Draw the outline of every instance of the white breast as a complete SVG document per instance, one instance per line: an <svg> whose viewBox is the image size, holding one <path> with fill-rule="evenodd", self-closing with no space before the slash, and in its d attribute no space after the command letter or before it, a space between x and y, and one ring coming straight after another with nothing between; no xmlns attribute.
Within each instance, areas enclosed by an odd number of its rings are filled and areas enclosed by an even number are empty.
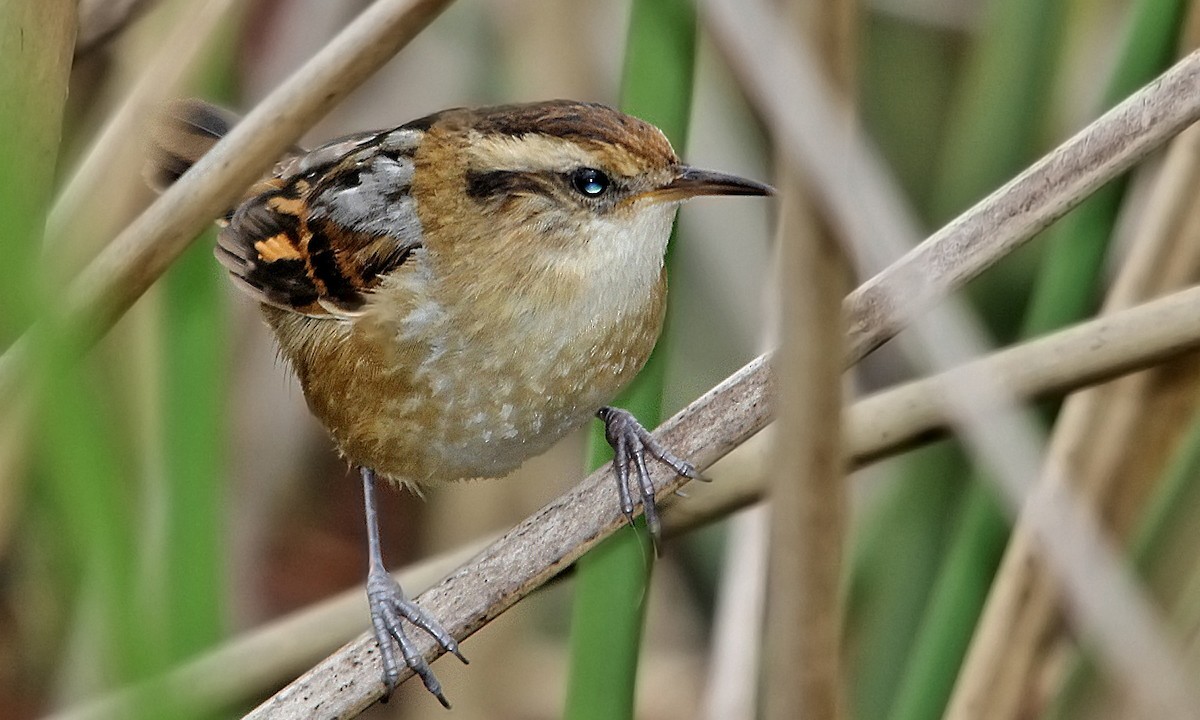
<svg viewBox="0 0 1200 720"><path fill-rule="evenodd" d="M570 342L574 335L601 318L617 318L640 310L649 295L656 289L663 266L665 252L677 207L677 203L662 203L640 209L637 213L613 219L602 217L593 218L582 234L588 239L582 246L558 257L552 271L560 276L562 282L576 282L582 291L571 307L546 308L542 318L549 326L546 331L556 328L564 334L563 341Z"/></svg>

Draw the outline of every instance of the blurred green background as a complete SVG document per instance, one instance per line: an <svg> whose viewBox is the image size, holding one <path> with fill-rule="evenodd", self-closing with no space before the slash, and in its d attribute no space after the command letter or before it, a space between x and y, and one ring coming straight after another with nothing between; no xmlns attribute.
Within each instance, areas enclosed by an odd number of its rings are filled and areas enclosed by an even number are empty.
<svg viewBox="0 0 1200 720"><path fill-rule="evenodd" d="M202 238L82 362L53 331L36 348L37 407L0 407L0 718L37 718L131 681L148 678L239 633L363 582L365 557L359 486L312 418L250 300L234 292L211 256L212 234ZM153 197L140 180L144 122L111 143L100 184L70 206L57 199L133 88L146 77L158 78L133 112L144 121L164 98L195 94L243 111L265 95L367 4L357 1L304 0L96 2L8 0L0 9L0 108L0 344L13 342L99 249ZM858 105L862 124L879 146L929 231L939 227L1170 64L1194 39L1192 5L1182 0L876 0L860 4ZM649 0L584 4L567 0L459 1L306 137L309 145L351 131L394 125L444 107L566 97L605 101L664 125L688 163L770 180L771 145L689 2ZM1010 529L984 475L948 440L867 469L849 480L854 503L846 583L848 718L941 718ZM472 666L436 665L459 718L555 718L588 678L609 690L595 668L615 665L626 683L613 707L588 714L576 698L571 717L715 718L707 669L715 653L713 621L729 532L720 523L671 542L650 576L644 534L628 533L633 584L619 600L609 578L590 582L601 601L632 610L624 649L612 660L586 639L588 604L573 602L574 582L557 583L522 603L465 644ZM770 346L774 217L769 203L713 200L683 208L672 256L670 334L643 394L669 415ZM1196 486L1196 367L1177 362L1141 397L1139 432L1113 467L1128 481L1103 508L1120 537L1137 537L1137 559L1192 656L1199 605L1191 528L1200 517ZM969 294L998 344L1044 333L1093 313L1146 206L1136 182L1118 181L971 286ZM509 526L554 496L583 473L583 433L501 481L462 483L421 499L396 491L383 495L385 555L396 566ZM1061 625L1022 686L1021 717L1120 717L1119 692L1076 661L1071 633ZM861 394L910 376L904 358L886 346L853 373ZM233 717L276 689L265 687L239 707L183 708L161 695L142 712L148 717ZM412 683L369 717L447 717ZM710 473L764 472L761 456L735 453ZM613 620L599 615L592 632L604 638Z"/></svg>

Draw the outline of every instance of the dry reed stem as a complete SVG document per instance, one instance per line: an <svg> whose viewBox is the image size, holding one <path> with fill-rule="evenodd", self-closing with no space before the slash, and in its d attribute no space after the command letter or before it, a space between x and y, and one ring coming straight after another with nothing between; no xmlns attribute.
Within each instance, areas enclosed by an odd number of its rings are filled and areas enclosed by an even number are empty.
<svg viewBox="0 0 1200 720"><path fill-rule="evenodd" d="M74 51L76 57L87 53L105 44L125 29L127 25L143 15L157 0L80 0L78 4L79 28Z"/></svg>
<svg viewBox="0 0 1200 720"><path fill-rule="evenodd" d="M781 182L779 244L780 345L774 356L777 417L774 435L769 531L770 543L764 649L763 716L769 720L843 717L841 574L848 502L842 441L842 379L845 335L841 306L852 272L832 228L810 199L802 171L785 157ZM818 45L823 69L843 96L845 122L854 123L848 100L853 95L856 1L818 2L795 0L789 4L790 25Z"/></svg>
<svg viewBox="0 0 1200 720"><path fill-rule="evenodd" d="M151 114L153 107L176 89L185 72L189 70L233 0L211 0L188 11L150 63L146 72L93 142L80 166L71 176L66 187L60 192L46 220L44 244L55 261L54 268L66 278L75 273L81 260L92 250L90 246L106 238L120 218L111 208L124 206L125 194L132 183L143 184L139 171L143 140L138 126ZM16 478L24 449L14 443L7 443L12 452L0 452L0 478ZM100 21L85 18L85 5L95 12L123 12L128 9L121 3L93 3L80 4L80 43L89 23ZM0 406L0 422L20 428L28 418ZM4 518L0 514L0 537L4 537ZM28 405L29 399L19 401Z"/></svg>
<svg viewBox="0 0 1200 720"><path fill-rule="evenodd" d="M12 243L38 243L41 233L40 219L52 191L65 103L68 92L77 21L75 5L69 1L9 0L0 10L0 54L10 65L8 72L0 78L0 92L5 109L0 114L3 136L0 140L0 159L11 187L0 188L0 204L17 216L6 218L0 248L5 251L4 264L34 275L32 282L8 273L0 273L8 285L0 294L14 306L0 308L0 312L9 314L1 342L7 342L19 328L15 323L32 310L32 301L47 289L33 255ZM0 556L5 556L23 507L24 475L18 470L26 462L29 406L24 400L0 404Z"/></svg>
<svg viewBox="0 0 1200 720"><path fill-rule="evenodd" d="M1001 351L972 362L966 369L973 374L989 374L1023 398L1052 396L1153 365L1200 347L1200 319L1191 315L1200 309L1200 287L1192 288L1119 312L1113 313ZM943 374L903 384L856 402L847 412L847 442L855 463L860 465L894 453L946 427L948 418L938 399L948 385Z"/></svg>
<svg viewBox="0 0 1200 720"><path fill-rule="evenodd" d="M1095 465L1103 475L1096 482L1101 500L1099 506L1119 535L1127 535L1138 520L1147 499L1160 479L1185 430L1195 416L1200 380L1200 357L1193 354L1172 361L1141 375L1139 381L1131 383L1115 400L1117 408L1129 406L1125 413L1138 419L1122 434L1108 433L1125 451L1114 466ZM1200 207L1195 201L1195 189L1200 182L1200 129L1193 128L1179 137L1176 142L1185 158L1180 161L1189 167L1182 176L1162 181L1175 186L1171 195L1178 200L1170 213L1171 222L1163 232L1170 234L1174 242L1169 252L1163 254L1156 282L1144 296L1152 297L1196 282L1200 277ZM1200 6L1193 4L1192 15L1200 15Z"/></svg>
<svg viewBox="0 0 1200 720"><path fill-rule="evenodd" d="M928 307L940 294L953 290L1076 204L1087 193L1120 172L1200 115L1200 94L1193 92L1200 74L1200 55L1193 55L1117 107L1014 180L991 195L848 298L845 308L851 320L850 359L856 359L892 336L903 324L909 311L892 297L913 279L919 284L908 296L916 307ZM583 483L512 530L474 562L420 598L422 605L441 619L457 638L469 635L597 543L621 522L612 505L606 469L601 468ZM661 426L658 437L704 468L767 424L770 414L766 358L759 357ZM322 713L353 714L370 704L381 692L373 644L363 636L323 662L247 716L255 719L308 717L319 707ZM843 172L843 156L826 154L819 191L834 195ZM841 194L838 208L874 213L878 208L862 208L855 187ZM669 493L682 485L678 478L664 479L657 469L654 474L659 493ZM806 113L776 113L770 118L785 128ZM820 156L825 137L818 132L811 142ZM849 225L861 231L862 225L839 211ZM760 86L752 92L762 102L765 89ZM426 642L423 649L432 656L436 649Z"/></svg>
<svg viewBox="0 0 1200 720"><path fill-rule="evenodd" d="M183 251L199 231L233 203L252 182L272 165L314 122L388 60L447 6L450 0L377 0L258 106L187 173L119 234L68 288L57 314L72 337L83 347L92 346ZM0 357L0 407L4 407L21 384L29 358L27 335Z"/></svg>
<svg viewBox="0 0 1200 720"><path fill-rule="evenodd" d="M1102 660L1128 684L1143 709L1165 717L1189 717L1197 701L1178 664L1176 654L1151 606L1127 572L1094 517L1073 497L1067 487L1068 469L1050 457L1045 462L1038 425L996 378L959 367L949 374L945 403L956 430L978 460L991 469L1010 504L1023 510L1066 590L1066 599L1095 642ZM916 236L915 224L874 156L852 130L840 126L829 95L810 63L777 29L777 24L763 7L714 0L707 5L714 28L751 97L756 101L784 150L806 167L826 194L827 208L844 223L862 267L879 268L909 247ZM931 283L902 271L893 286L875 287L878 306L897 312L899 323L912 322L910 333L923 360L936 368L949 368L985 351L982 336L960 303L952 302L926 309L923 299ZM1174 69L1190 66L1185 90L1196 90L1196 58L1189 58ZM1005 227L1023 225L1024 206L1006 220ZM1153 106L1142 106L1136 115L1155 114ZM888 270L905 267L903 259Z"/></svg>
<svg viewBox="0 0 1200 720"><path fill-rule="evenodd" d="M770 558L767 575L767 602L763 697L764 717L773 720L809 717L835 719L841 716L841 634L840 587L846 494L840 420L844 333L840 310L848 271L836 241L815 217L796 174L786 174L781 202L781 345L774 355L777 416L775 427L769 525Z"/></svg>
<svg viewBox="0 0 1200 720"><path fill-rule="evenodd" d="M1055 219L1091 190L1123 169L1194 119L1200 108L1200 98L1193 92L1199 59L1190 57L1132 99L1119 106L1034 167L965 214L908 257L898 268L882 275L849 299L846 307L855 322L850 357L855 358L887 339L902 325L903 318L884 291L898 276L931 275L915 299L926 305L939 294L960 285L1006 251ZM272 98L301 98L304 103L265 105L250 116L255 122L236 133L190 177L165 196L122 235L122 242L95 263L72 294L70 320L89 327L88 339L101 335L115 317L160 271L193 230L200 227L268 162L266 152L249 152L253 135L264 134L276 141L270 149L279 152L298 135L301 123L338 96L329 88L329 73L314 73L326 80L323 84L307 74L308 92L300 92L293 81ZM709 463L762 427L768 420L765 359L760 357L664 426L662 434L683 452ZM498 600L492 606L443 599L445 590L435 590L427 605L435 612L447 606L463 609L470 603L477 614L458 621L457 628L472 631L516 600L517 593L554 573L583 549L572 544L567 554L528 558L531 562L513 564L503 549L513 549L510 541L481 558L486 569L510 568L510 586L502 591L475 584L470 587ZM587 508L592 522L582 534L554 530L559 539L578 537L589 545L617 519L596 510L610 505L592 493L600 479L598 474L543 513L554 514L573 500L596 500ZM17 379L18 359L11 350L0 362L0 397L8 397ZM343 57L355 49L346 38L373 35L358 22L319 57ZM311 681L311 674L255 715L295 699ZM418 23L427 22L444 3L413 4ZM732 406L736 421L718 428L714 423L724 418L714 405ZM371 25L379 28L381 7L396 11L398 2L374 5ZM367 650L354 644L342 659L362 660ZM378 61L379 45L364 43L357 50ZM534 530L529 520L511 533L509 539ZM172 219L191 229L186 232L168 229ZM167 246L149 250L142 245L149 239ZM368 663L363 676L374 678L376 667ZM364 693L378 693L376 681ZM663 487L675 488L678 481L672 480ZM326 663L338 667L337 657Z"/></svg>
<svg viewBox="0 0 1200 720"><path fill-rule="evenodd" d="M995 376L1020 399L1029 400L1055 396L1156 365L1200 348L1200 288L1192 288L1122 312L1090 321L1042 338L997 352L977 361L977 367L970 371ZM849 462L857 469L940 436L950 422L939 399L947 383L943 374L900 385L857 401L844 411L845 439ZM687 501L667 501L664 516L667 526L681 529L699 526L761 500L765 494L766 458L757 436L744 444L712 472L719 482L690 488ZM722 467L737 459L737 466Z"/></svg>
<svg viewBox="0 0 1200 720"><path fill-rule="evenodd" d="M1018 717L1030 684L1037 682L1037 665L1045 663L1051 637L1061 628L1059 583L1045 572L1028 521L1018 520L947 710L947 719L998 720ZM1104 315L1129 308L1138 301L1193 282L1200 262L1193 236L1186 231L1189 217L1195 217L1194 189L1200 178L1200 128L1189 128L1172 144L1128 256L1104 304ZM1049 450L1055 461L1071 469L1080 497L1101 508L1117 488L1114 479L1127 476L1125 458L1147 445L1146 432L1146 417L1162 417L1149 406L1148 390L1157 373L1141 373L1069 397L1055 426ZM1158 476L1163 462L1146 463L1151 474Z"/></svg>
<svg viewBox="0 0 1200 720"><path fill-rule="evenodd" d="M185 8L117 109L108 117L56 199L46 222L46 246L55 258L68 257L66 272L74 274L96 244L109 239L113 223L122 219L110 210L134 184L145 187L140 173L145 157L145 125L164 101L177 95L181 85L236 0L207 0ZM101 7L113 12L132 11L131 3L92 3L80 4L92 8L94 12L102 12Z"/></svg>
<svg viewBox="0 0 1200 720"><path fill-rule="evenodd" d="M803 717L840 718L841 618L839 588L845 520L846 491L841 440L841 381L844 335L840 321L845 269L836 241L816 228L802 229L784 219L785 243L799 247L781 252L788 290L784 290L784 321L781 345L774 357L778 375L776 400L779 410L775 440L770 509L770 557L766 623L764 717L775 719ZM783 196L783 215L794 218L808 207L804 198Z"/></svg>
<svg viewBox="0 0 1200 720"><path fill-rule="evenodd" d="M1200 288L1193 288L1131 309L1101 318L979 360L978 372L993 374L1025 398L1067 391L1145 367L1200 346ZM351 636L366 624L361 590L355 589L254 631L173 672L161 684L187 698L193 709L216 708L242 702ZM845 410L847 461L859 467L929 438L948 422L940 402L945 377L936 376L906 384L858 401ZM691 485L687 500L674 499L664 507L664 532L669 539L763 498L767 463L759 436L739 446L738 453L748 452L757 458L741 479L726 471L713 484ZM434 578L478 551L482 544L474 543L420 563L431 570L403 569L398 574L407 587L426 587ZM128 707L129 698L124 694L54 716L54 720L90 720L114 716L108 713Z"/></svg>
<svg viewBox="0 0 1200 720"><path fill-rule="evenodd" d="M711 632L712 639L706 674L701 684L703 694L698 715L702 720L755 720L758 716L758 692L762 633L754 631L764 627L764 600L768 558L768 509L763 505L729 518L721 575L716 597ZM772 433L766 430L739 447L719 465L753 449L758 462L756 469L760 481L765 474L765 452L760 441ZM669 536L681 515L668 510L663 515L664 528ZM681 501L675 508L689 504ZM721 483L727 478L722 472Z"/></svg>
<svg viewBox="0 0 1200 720"><path fill-rule="evenodd" d="M95 341L187 245L188 241L325 111L444 8L450 0L380 0L250 114L221 144L129 226L71 287L64 314L67 326L81 328L85 346ZM1200 93L1194 92L1200 72L1200 55L1193 53L1151 84L1126 100L1000 189L981 201L847 298L845 309L851 325L848 361L853 363L897 332L904 323L899 307L889 306L887 289L906 277L919 291L910 301L918 310L957 288L1070 209L1083 198L1200 117ZM0 357L0 407L21 383L28 358L28 340L21 340ZM845 210L858 203L853 188L839 188L840 158L814 147L824 169L819 189ZM765 372L761 358L751 365L756 372Z"/></svg>
<svg viewBox="0 0 1200 720"><path fill-rule="evenodd" d="M794 187L781 193L781 242L788 247L779 252L783 276L781 345L774 355L777 415L770 501L770 556L766 622L764 706L766 718L839 717L840 617L839 586L844 524L845 489L840 440L841 381L844 334L840 323L845 267L835 240L817 226L798 183L783 182Z"/></svg>
<svg viewBox="0 0 1200 720"><path fill-rule="evenodd" d="M563 568L622 522L611 500L611 480L603 467L580 485L518 526L479 558L418 599L458 637L465 637ZM1022 392L1054 392L1157 361L1169 354L1200 346L1200 288L1194 288L1110 317L1099 319L976 362L973 373L994 374ZM301 718L318 711L353 714L370 704L380 692L373 640L364 635L307 673L248 717L257 718ZM949 379L944 375L909 384L855 404L847 413L847 443L854 460L879 458L887 448L898 449L947 421L941 402ZM666 423L657 436L704 467L733 448L739 438L751 434L769 401L766 385L730 379ZM687 510L690 501L678 503L664 514L670 528L688 527L709 518L677 512ZM657 468L654 475L661 495L680 486L678 477L663 483ZM745 495L757 499L761 486ZM896 417L896 428L886 425L889 417ZM433 646L424 646L432 657Z"/></svg>

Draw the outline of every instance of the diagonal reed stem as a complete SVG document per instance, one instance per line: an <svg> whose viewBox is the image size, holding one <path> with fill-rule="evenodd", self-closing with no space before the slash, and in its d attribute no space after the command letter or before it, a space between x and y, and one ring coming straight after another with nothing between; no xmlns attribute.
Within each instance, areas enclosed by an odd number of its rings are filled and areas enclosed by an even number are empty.
<svg viewBox="0 0 1200 720"><path fill-rule="evenodd" d="M908 278L899 285L921 288L909 301L922 308L963 283L1069 209L1091 190L1125 169L1200 116L1200 55L1193 54L942 230L848 298L845 308L852 324L850 359L855 361L896 333L912 307L898 308L888 300L899 279ZM100 336L166 265L193 234L299 134L300 128L340 96L340 87L349 84L341 75L333 91L327 74L316 73L326 80L300 88L289 82L274 101L252 114L254 128L272 137L271 154L261 148L250 152L256 138L250 129L230 137L223 148L137 220L71 290L67 313L72 325L86 327L89 342ZM607 475L593 477L525 522L479 558L470 573L462 570L426 596L430 611L456 619L451 626L460 635L469 634L565 566L623 520L609 501ZM759 358L667 423L659 435L706 466L763 427L770 419L765 358ZM381 48L399 45L440 10L446 2L402 3L385 1L377 4L336 42L318 57L357 50L364 59L355 72L380 61ZM350 705L373 701L381 689L367 681L377 675L374 662L363 663L369 652L361 642L312 671L318 675L348 659L360 662L363 681L338 694ZM7 401L20 380L21 345L0 359L0 405ZM401 40L362 42L371 29L362 27L367 14L371 24L405 28ZM300 698L313 681L312 672L251 717ZM516 542L528 534L537 540L538 553ZM680 485L656 476L662 493ZM402 11L408 25L383 13ZM283 99L303 100L289 109ZM277 123L282 130L268 133L266 127Z"/></svg>
<svg viewBox="0 0 1200 720"><path fill-rule="evenodd" d="M997 379L956 367L944 397L947 409L968 447L990 468L1009 502L1030 521L1051 565L1065 586L1068 603L1090 633L1107 665L1127 682L1143 711L1189 718L1196 701L1153 608L1123 566L1094 516L1071 495L1069 470L1046 455L1036 422ZM840 125L811 62L779 33L765 7L737 7L726 0L711 0L709 6L714 26L727 46L728 55L786 152L806 166L824 190L830 211L843 222L861 267L880 268L912 244L916 228L897 192L862 140ZM978 330L958 301L927 306L923 301L928 286L920 276L899 274L896 285L877 287L877 305L898 310L898 322L912 326L918 357L936 369L946 369L986 351ZM1004 224L1021 226L1022 207Z"/></svg>
<svg viewBox="0 0 1200 720"><path fill-rule="evenodd" d="M997 376L1022 399L1069 391L1158 363L1200 347L1200 288L1193 288L996 353L979 361L974 372ZM191 708L222 707L240 703L331 649L364 625L364 599L360 589L356 589L255 630L181 667L159 681L170 692L186 699ZM860 467L929 439L949 423L940 399L944 392L945 377L940 375L914 381L855 402L845 410L845 445L849 464ZM750 474L754 481L740 485L722 481L702 487L686 501L672 503L664 509L664 528L669 538L760 500L765 492L764 469ZM451 569L475 556L485 546L474 543L420 563L421 570L400 570L403 585L426 588ZM122 710L129 701L127 692L54 716L54 720L91 720L123 716ZM746 409L724 404L715 422L732 425ZM248 658L253 658L253 672L246 672ZM529 542L541 542L535 534Z"/></svg>
<svg viewBox="0 0 1200 720"><path fill-rule="evenodd" d="M856 360L894 335L911 315L957 288L1081 201L1086 194L1125 169L1200 116L1200 52L1190 56L957 219L849 296L844 306L850 325L850 360ZM610 469L606 466L511 530L474 560L417 600L429 611L446 620L446 627L459 639L471 634L568 565L625 522L611 499ZM656 437L705 468L764 427L771 418L767 357L753 361L662 425ZM321 663L246 717L257 719L310 717L313 712L353 714L382 696L373 643L363 636ZM819 147L812 152L830 164L813 189L830 194L842 192L838 207L861 210L855 188L825 188L826 183L841 184L844 158ZM659 496L681 487L682 479L666 477L658 468L652 470ZM903 306L892 299L900 288L911 289ZM428 643L423 648L430 658L437 650ZM797 115L775 119L789 125ZM821 146L820 128L811 143Z"/></svg>

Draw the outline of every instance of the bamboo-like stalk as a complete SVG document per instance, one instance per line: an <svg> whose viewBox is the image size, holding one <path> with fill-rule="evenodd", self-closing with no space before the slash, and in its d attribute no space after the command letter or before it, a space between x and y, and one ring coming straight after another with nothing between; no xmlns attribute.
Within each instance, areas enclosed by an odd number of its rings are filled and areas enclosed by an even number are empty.
<svg viewBox="0 0 1200 720"><path fill-rule="evenodd" d="M76 20L72 4L59 2L46 5L31 0L12 1L0 8L0 57L5 63L0 75L0 91L5 99L0 115L0 127L5 128L0 143L0 176L5 181L0 189L0 210L4 226L0 247L6 258L0 271L0 298L5 304L0 320L0 343L9 343L28 321L41 299L39 263L36 247L41 237L48 201L51 196L71 64Z"/></svg>
<svg viewBox="0 0 1200 720"><path fill-rule="evenodd" d="M837 238L809 199L801 171L785 159L781 181L781 219L779 232L780 344L774 358L778 412L773 451L773 480L770 491L770 554L768 563L763 712L768 720L844 717L843 688L841 585L847 502L841 420L844 328L841 303L852 273ZM793 2L790 7L791 25L819 45L823 68L837 87L845 104L844 122L855 122L849 105L854 94L857 3L849 0L831 3Z"/></svg>
<svg viewBox="0 0 1200 720"><path fill-rule="evenodd" d="M775 355L778 414L770 495L770 544L764 668L764 717L777 720L804 717L836 719L843 716L840 587L847 496L841 446L841 394L842 352L841 299L848 272L835 240L819 227L794 173L783 178L780 271L783 275L781 344Z"/></svg>

